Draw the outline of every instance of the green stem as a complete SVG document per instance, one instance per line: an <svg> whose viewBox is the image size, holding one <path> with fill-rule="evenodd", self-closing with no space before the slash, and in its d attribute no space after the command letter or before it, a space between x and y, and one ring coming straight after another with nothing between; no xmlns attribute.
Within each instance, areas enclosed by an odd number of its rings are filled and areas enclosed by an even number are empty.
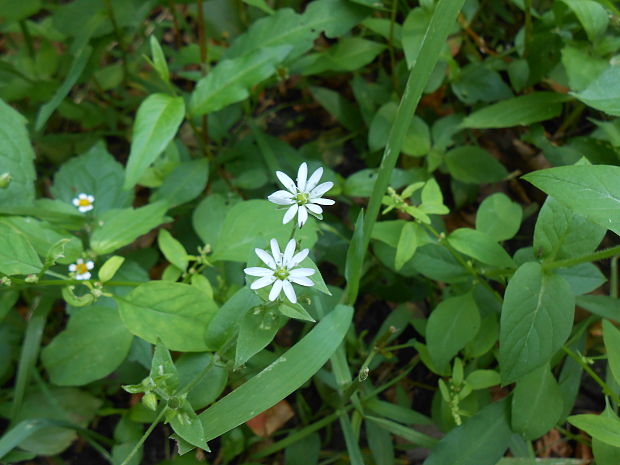
<svg viewBox="0 0 620 465"><path fill-rule="evenodd" d="M562 349L582 367L588 374L602 389L604 394L612 398L617 405L620 404L620 398L600 377L596 374L585 360L566 346L563 346Z"/></svg>
<svg viewBox="0 0 620 465"><path fill-rule="evenodd" d="M392 0L392 6L390 16L390 25L388 41L389 52L390 60L391 74L391 78L392 84L394 91L398 91L398 85L396 73L396 62L394 48L394 31L396 19L397 8L398 0Z"/></svg>
<svg viewBox="0 0 620 465"><path fill-rule="evenodd" d="M619 256L615 256L611 261L610 285L610 296L614 298L618 297L619 286L620 284L618 278L619 278L618 273L618 266Z"/></svg>
<svg viewBox="0 0 620 465"><path fill-rule="evenodd" d="M127 83L129 74L128 65L128 53L125 44L123 40L122 31L121 31L115 16L113 6L111 0L104 0L107 10L109 18L113 26L114 32L120 48L122 57L123 78L123 82Z"/></svg>
<svg viewBox="0 0 620 465"><path fill-rule="evenodd" d="M132 458L137 452L157 425L163 416L166 409L164 405L156 418L133 448L128 456L124 460L120 465L127 465Z"/></svg>
<svg viewBox="0 0 620 465"><path fill-rule="evenodd" d="M35 59L35 53L31 34L30 34L28 26L25 19L18 22L24 38L29 57L33 60Z"/></svg>
<svg viewBox="0 0 620 465"><path fill-rule="evenodd" d="M192 389L201 381L211 368L213 364L213 360L214 354L210 358L209 362L194 378L181 389L178 391L178 395L182 395L182 394L191 392Z"/></svg>
<svg viewBox="0 0 620 465"><path fill-rule="evenodd" d="M543 270L550 270L558 268L566 268L589 262L601 260L613 257L620 255L620 245L592 253L573 258L544 263L542 264Z"/></svg>

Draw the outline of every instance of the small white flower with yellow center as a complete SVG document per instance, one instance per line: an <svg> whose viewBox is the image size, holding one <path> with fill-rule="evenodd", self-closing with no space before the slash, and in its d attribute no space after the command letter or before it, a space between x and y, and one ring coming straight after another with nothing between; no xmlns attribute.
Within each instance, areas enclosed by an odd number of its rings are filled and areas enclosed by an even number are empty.
<svg viewBox="0 0 620 465"><path fill-rule="evenodd" d="M94 208L93 204L95 200L94 196L83 193L79 193L78 197L74 198L72 202L74 206L76 206L81 213L88 212Z"/></svg>
<svg viewBox="0 0 620 465"><path fill-rule="evenodd" d="M298 265L308 256L309 249L304 249L295 254L296 244L294 238L289 241L283 253L281 253L278 243L276 239L272 239L270 243L271 247L272 255L261 249L255 248L256 255L269 267L254 267L244 268L246 275L260 277L251 284L250 288L256 290L274 284L269 294L269 301L275 301L283 290L290 303L297 303L297 298L292 283L308 287L315 285L308 277L314 274L316 270L309 268L294 268Z"/></svg>
<svg viewBox="0 0 620 465"><path fill-rule="evenodd" d="M323 173L323 168L321 167L314 171L310 178L307 178L308 170L307 165L304 161L299 167L297 177L297 184L287 175L280 171L276 171L276 175L282 184L287 190L279 190L268 196L269 201L278 205L291 205L285 214L283 220L283 224L287 224L296 214L298 217L298 224L301 228L308 219L308 212L320 218L323 210L320 205L333 205L336 201L329 199L325 199L321 196L333 187L333 182L326 182L319 184L320 179Z"/></svg>
<svg viewBox="0 0 620 465"><path fill-rule="evenodd" d="M89 270L91 270L95 267L93 261L88 261L84 262L82 258L77 259L75 264L69 265L69 271L74 274L74 279L81 280L87 280L91 278L91 274Z"/></svg>

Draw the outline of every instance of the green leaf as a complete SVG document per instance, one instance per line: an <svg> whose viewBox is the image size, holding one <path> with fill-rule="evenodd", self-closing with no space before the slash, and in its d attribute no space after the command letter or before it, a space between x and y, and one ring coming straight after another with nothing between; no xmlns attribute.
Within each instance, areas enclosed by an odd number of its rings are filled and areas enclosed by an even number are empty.
<svg viewBox="0 0 620 465"><path fill-rule="evenodd" d="M412 428L404 426L390 420L367 415L365 418L369 421L398 436L412 443L420 446L430 448L437 444L437 440Z"/></svg>
<svg viewBox="0 0 620 465"><path fill-rule="evenodd" d="M339 40L334 46L328 48L325 52L311 54L300 60L294 67L300 71L302 75L307 75L318 74L326 71L333 72L341 71L342 72L353 71L363 67L372 62L385 48L383 44L358 37L350 37Z"/></svg>
<svg viewBox="0 0 620 465"><path fill-rule="evenodd" d="M513 392L512 403L512 429L528 440L532 440L541 436L551 429L559 419L563 410L562 393L557 382L550 371L548 363L526 375L518 381Z"/></svg>
<svg viewBox="0 0 620 465"><path fill-rule="evenodd" d="M322 87L310 87L313 97L338 121L346 128L353 132L358 130L363 124L357 107L339 93L330 89Z"/></svg>
<svg viewBox="0 0 620 465"><path fill-rule="evenodd" d="M78 194L83 193L94 196L93 213L97 216L105 211L117 208L126 208L131 206L134 197L133 192L123 190L124 169L107 150L103 142L99 142L86 152L69 160L63 164L54 177L54 183L50 190L53 196L60 200L69 204L76 213L81 215L73 205L72 201Z"/></svg>
<svg viewBox="0 0 620 465"><path fill-rule="evenodd" d="M241 262L246 262L259 242L267 244L270 239L275 238L283 246L290 237L291 225L282 225L282 219L285 211L277 209L272 203L265 200L250 200L237 203L227 213L216 241L213 247L214 252L212 256L213 260L227 260ZM317 240L317 229L316 222L310 218L296 238L301 241L300 248L311 248Z"/></svg>
<svg viewBox="0 0 620 465"><path fill-rule="evenodd" d="M476 214L476 229L486 234L496 241L501 241L513 238L518 231L520 227L523 215L523 210L519 204L510 200L505 194L499 193L495 193L485 198L481 203Z"/></svg>
<svg viewBox="0 0 620 465"><path fill-rule="evenodd" d="M228 212L236 202L237 199L229 199L219 194L212 193L203 199L195 208L192 215L192 224L195 232L205 244L214 245L219 235L220 230Z"/></svg>
<svg viewBox="0 0 620 465"><path fill-rule="evenodd" d="M181 243L172 237L172 236L166 229L160 229L158 236L158 246L168 261L184 272L187 268L188 262L187 252Z"/></svg>
<svg viewBox="0 0 620 465"><path fill-rule="evenodd" d="M604 165L574 165L541 170L527 174L523 178L577 213L607 229L611 230L620 235L620 167Z"/></svg>
<svg viewBox="0 0 620 465"><path fill-rule="evenodd" d="M57 335L41 352L43 364L54 384L64 386L80 386L102 378L108 375L118 367L128 354L133 336L125 327L115 306L92 305L73 312L70 318L66 329Z"/></svg>
<svg viewBox="0 0 620 465"><path fill-rule="evenodd" d="M488 265L494 266L511 268L515 266L514 262L507 252L490 237L480 231L469 228L459 228L450 233L447 239L451 246L460 252Z"/></svg>
<svg viewBox="0 0 620 465"><path fill-rule="evenodd" d="M592 438L592 448L597 465L615 465L619 463L620 457L620 447L615 447L604 442L596 438ZM617 418L614 411L608 404L605 409L600 415L611 419Z"/></svg>
<svg viewBox="0 0 620 465"><path fill-rule="evenodd" d="M149 96L139 106L134 123L131 149L127 163L126 174L124 185L124 189L129 189L136 185L145 171L156 159L174 137L185 115L185 105L182 97L172 97L165 94L157 93Z"/></svg>
<svg viewBox="0 0 620 465"><path fill-rule="evenodd" d="M605 276L594 263L582 263L572 267L559 268L553 271L563 278L570 286L572 291L576 296L593 291L606 282L607 280Z"/></svg>
<svg viewBox="0 0 620 465"><path fill-rule="evenodd" d="M2 13L3 20L9 22L16 22L35 14L41 9L41 0L25 0L18 2L11 0L0 0L0 10Z"/></svg>
<svg viewBox="0 0 620 465"><path fill-rule="evenodd" d="M498 72L488 68L483 61L482 63L472 63L462 68L460 73L456 79L452 82L452 88L457 97L464 103L468 105L472 105L479 102L492 102L502 100L510 99L513 95L511 90L501 77Z"/></svg>
<svg viewBox="0 0 620 465"><path fill-rule="evenodd" d="M576 298L577 305L585 309L594 314L620 323L620 313L618 310L620 307L620 299L608 296L600 295L583 295Z"/></svg>
<svg viewBox="0 0 620 465"><path fill-rule="evenodd" d="M121 317L129 330L134 334L152 343L156 343L159 337L169 350L190 352L207 350L204 336L209 322L217 310L217 306L208 296L198 289L186 284L157 281L151 281L137 287L130 293L122 299L117 297Z"/></svg>
<svg viewBox="0 0 620 465"><path fill-rule="evenodd" d="M154 193L149 200L153 202L160 200L167 202L170 208L177 206L190 201L197 197L205 188L207 183L209 172L209 161L205 158L199 159L179 164L172 172L167 175L162 185Z"/></svg>
<svg viewBox="0 0 620 465"><path fill-rule="evenodd" d="M464 421L462 425L453 429L433 448L429 457L424 461L424 465L495 465L504 454L509 444L512 433L509 422L507 398L488 405L472 417Z"/></svg>
<svg viewBox="0 0 620 465"><path fill-rule="evenodd" d="M562 0L575 14L584 27L590 41L594 42L602 36L606 29L609 21L609 14L602 5L595 1L591 0Z"/></svg>
<svg viewBox="0 0 620 465"><path fill-rule="evenodd" d="M249 89L270 77L292 49L291 45L281 45L272 47L262 47L254 53L241 56L237 58L222 60L211 70L207 76L198 81L196 88L192 94L190 102L190 111L193 116L198 116L219 110L231 104L246 99L249 95Z"/></svg>
<svg viewBox="0 0 620 465"><path fill-rule="evenodd" d="M214 355L207 353L183 353L175 362L179 378L179 385L182 389L191 382L210 365L210 367L201 380L196 383L188 394L187 399L195 410L203 408L215 401L225 388L228 378L228 371L226 367L216 365L212 359Z"/></svg>
<svg viewBox="0 0 620 465"><path fill-rule="evenodd" d="M35 173L33 161L34 153L30 143L24 117L0 99L0 175L9 174L12 178L8 187L0 190L0 206L18 206L31 204L35 198L34 185Z"/></svg>
<svg viewBox="0 0 620 465"><path fill-rule="evenodd" d="M483 369L479 369L473 371L467 375L466 382L471 388L475 390L486 389L493 386L499 385L501 382L501 377L499 373L494 370Z"/></svg>
<svg viewBox="0 0 620 465"><path fill-rule="evenodd" d="M0 248L0 272L7 275L22 274L31 274L38 273L41 269L43 265L35 250L26 237L15 229L5 224L0 223L0 243L3 244Z"/></svg>
<svg viewBox="0 0 620 465"><path fill-rule="evenodd" d="M353 236L349 244L346 255L345 270L344 274L347 282L347 302L353 303L357 297L359 290L359 284L362 277L363 264L365 256L364 243L364 210L361 209L355 224L355 228L353 232Z"/></svg>
<svg viewBox="0 0 620 465"><path fill-rule="evenodd" d="M456 179L462 182L476 184L497 182L502 180L508 176L508 172L500 162L494 158L485 150L477 146L462 146L451 150L445 155L445 163L451 175Z"/></svg>
<svg viewBox="0 0 620 465"><path fill-rule="evenodd" d="M532 261L520 266L509 282L505 294L500 323L500 343L499 358L503 384L507 384L520 378L547 363L566 340L572 327L574 310L574 297L566 281L558 275L543 272L541 265Z"/></svg>
<svg viewBox="0 0 620 465"><path fill-rule="evenodd" d="M111 210L101 216L95 229L91 237L91 247L94 252L101 255L113 252L122 247L131 243L140 236L147 233L152 229L165 221L165 213L168 207L166 203L159 202L135 209Z"/></svg>
<svg viewBox="0 0 620 465"><path fill-rule="evenodd" d="M600 74L582 91L578 93L572 93L575 97L591 107L614 116L620 116L620 66L610 66Z"/></svg>
<svg viewBox="0 0 620 465"><path fill-rule="evenodd" d="M116 273L125 261L124 257L115 255L109 258L100 268L98 272L98 276L100 281L104 283L112 279Z"/></svg>
<svg viewBox="0 0 620 465"><path fill-rule="evenodd" d="M155 35L151 35L150 40L151 53L152 53L153 66L162 80L167 83L170 81L169 72L165 56L163 51Z"/></svg>
<svg viewBox="0 0 620 465"><path fill-rule="evenodd" d="M445 368L453 357L470 341L476 336L480 327L480 315L472 294L468 293L464 295L445 299L430 313L426 329L426 339L430 357L434 365L441 369Z"/></svg>
<svg viewBox="0 0 620 465"><path fill-rule="evenodd" d="M591 414L575 415L568 417L568 422L589 434L594 439L601 441L606 444L616 447L620 447L620 419L610 411L608 415L595 415Z"/></svg>
<svg viewBox="0 0 620 465"><path fill-rule="evenodd" d="M274 338L282 323L279 313L273 310L268 310L263 307L255 307L246 312L240 322L235 355L235 368L239 367L261 350L265 348Z"/></svg>
<svg viewBox="0 0 620 465"><path fill-rule="evenodd" d="M433 422L427 416L408 408L388 402L382 401L375 397L364 403L364 405L368 410L376 415L382 416L398 422L411 425L414 424L429 424Z"/></svg>
<svg viewBox="0 0 620 465"><path fill-rule="evenodd" d="M417 230L419 226L412 222L407 222L402 228L397 247L396 246L395 265L395 269L400 270L406 262L408 262L413 256L418 245L417 240Z"/></svg>
<svg viewBox="0 0 620 465"><path fill-rule="evenodd" d="M536 92L529 94L508 99L485 107L472 113L463 120L462 127L482 129L489 128L502 128L523 125L528 125L536 122L543 121L553 118L559 115L562 109L562 103L570 99L568 96L551 92Z"/></svg>
<svg viewBox="0 0 620 465"><path fill-rule="evenodd" d="M562 204L552 197L548 197L539 213L534 232L534 248L536 255L550 261L575 257L593 252L600 243L606 232L605 228L593 223Z"/></svg>
<svg viewBox="0 0 620 465"><path fill-rule="evenodd" d="M606 319L603 319L602 326L603 324L603 338L607 355L609 366L616 382L620 383L620 330Z"/></svg>
<svg viewBox="0 0 620 465"><path fill-rule="evenodd" d="M206 442L216 438L274 405L300 387L323 366L340 344L350 325L353 311L351 307L339 305L316 325L308 334L265 369L199 415L204 427Z"/></svg>
<svg viewBox="0 0 620 465"><path fill-rule="evenodd" d="M609 64L606 60L591 55L588 49L569 46L565 46L562 50L562 63L566 71L570 88L572 91L582 91L604 71L608 68Z"/></svg>

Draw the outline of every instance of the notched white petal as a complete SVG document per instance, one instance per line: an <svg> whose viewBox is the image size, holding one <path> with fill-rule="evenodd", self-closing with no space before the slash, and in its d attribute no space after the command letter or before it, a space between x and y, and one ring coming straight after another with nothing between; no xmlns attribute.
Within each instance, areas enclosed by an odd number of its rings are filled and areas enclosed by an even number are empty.
<svg viewBox="0 0 620 465"><path fill-rule="evenodd" d="M305 206L301 205L303 206L299 206L298 213L298 224L300 228L305 224L308 218L308 214Z"/></svg>
<svg viewBox="0 0 620 465"><path fill-rule="evenodd" d="M321 215L323 211L323 209L319 206L315 204L311 203L309 203L305 205L308 210L313 213L317 215Z"/></svg>
<svg viewBox="0 0 620 465"><path fill-rule="evenodd" d="M300 263L307 257L309 253L309 249L306 248L301 251L294 256L289 264L289 267L292 268L296 266Z"/></svg>
<svg viewBox="0 0 620 465"><path fill-rule="evenodd" d="M296 192L296 187L295 183L289 176L284 173L280 171L276 171L276 175L284 187L292 193L295 194Z"/></svg>
<svg viewBox="0 0 620 465"><path fill-rule="evenodd" d="M291 303L296 303L297 301L296 295L294 290L290 282L286 280L284 280L283 282L282 280L284 293Z"/></svg>
<svg viewBox="0 0 620 465"><path fill-rule="evenodd" d="M272 238L270 242L271 252L272 250L272 255L276 264L279 265L282 263L282 259L280 250L279 245L276 239Z"/></svg>
<svg viewBox="0 0 620 465"><path fill-rule="evenodd" d="M266 276L273 276L273 270L267 268L259 267L250 267L244 269L244 273L251 276L261 277Z"/></svg>
<svg viewBox="0 0 620 465"><path fill-rule="evenodd" d="M319 168L315 170L306 183L306 192L309 192L316 187L323 173L323 169L324 168L320 167Z"/></svg>
<svg viewBox="0 0 620 465"><path fill-rule="evenodd" d="M298 170L297 179L297 186L299 191L302 192L306 192L307 169L307 165L304 161L300 166Z"/></svg>
<svg viewBox="0 0 620 465"><path fill-rule="evenodd" d="M314 282L308 278L306 277L296 277L290 276L289 279L291 282L299 285L307 287L311 287L314 286Z"/></svg>
<svg viewBox="0 0 620 465"><path fill-rule="evenodd" d="M298 277L305 277L310 276L315 274L315 270L310 268L297 268L299 269L294 269L289 271L289 276L297 278Z"/></svg>
<svg viewBox="0 0 620 465"><path fill-rule="evenodd" d="M268 200L273 203L279 205L290 205L294 202L292 193L285 190L280 190L275 192L268 196Z"/></svg>
<svg viewBox="0 0 620 465"><path fill-rule="evenodd" d="M295 203L288 209L283 218L283 224L286 224L292 220L298 212L299 206Z"/></svg>
<svg viewBox="0 0 620 465"><path fill-rule="evenodd" d="M272 256L262 249L257 248L256 247L255 252L260 259L269 267L273 269L277 268L276 267L276 264Z"/></svg>
<svg viewBox="0 0 620 465"><path fill-rule="evenodd" d="M335 204L335 201L331 199L323 198L314 198L309 201L313 204L326 205L326 206Z"/></svg>
<svg viewBox="0 0 620 465"><path fill-rule="evenodd" d="M275 301L280 294L282 290L283 285L283 281L281 280L275 280L275 281L269 295L269 300L271 301Z"/></svg>
<svg viewBox="0 0 620 465"><path fill-rule="evenodd" d="M283 256L282 265L290 269L293 265L290 263L293 258L296 246L296 242L295 239L291 239L287 244Z"/></svg>
<svg viewBox="0 0 620 465"><path fill-rule="evenodd" d="M330 181L320 184L316 187L309 193L311 198L320 197L325 193L331 189L333 187L334 183Z"/></svg>
<svg viewBox="0 0 620 465"><path fill-rule="evenodd" d="M271 275L273 276L265 276L258 279L251 284L250 289L255 290L260 289L269 285L275 281L276 280L275 276Z"/></svg>

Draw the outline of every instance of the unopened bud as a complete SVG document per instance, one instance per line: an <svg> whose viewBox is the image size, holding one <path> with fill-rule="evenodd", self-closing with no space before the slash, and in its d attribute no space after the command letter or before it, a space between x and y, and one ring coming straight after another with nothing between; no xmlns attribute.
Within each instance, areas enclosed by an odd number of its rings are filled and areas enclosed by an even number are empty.
<svg viewBox="0 0 620 465"><path fill-rule="evenodd" d="M37 275L31 274L25 278L25 282L28 283L36 283L39 281L39 277Z"/></svg>
<svg viewBox="0 0 620 465"><path fill-rule="evenodd" d="M12 283L11 279L5 276L0 279L0 284L7 286L11 286L12 284Z"/></svg>
<svg viewBox="0 0 620 465"><path fill-rule="evenodd" d="M0 189L3 189L8 188L13 178L9 172L5 172L5 173L0 174Z"/></svg>
<svg viewBox="0 0 620 465"><path fill-rule="evenodd" d="M157 396L153 393L152 392L148 392L142 397L142 401L145 406L150 409L154 411L158 410L157 409Z"/></svg>

